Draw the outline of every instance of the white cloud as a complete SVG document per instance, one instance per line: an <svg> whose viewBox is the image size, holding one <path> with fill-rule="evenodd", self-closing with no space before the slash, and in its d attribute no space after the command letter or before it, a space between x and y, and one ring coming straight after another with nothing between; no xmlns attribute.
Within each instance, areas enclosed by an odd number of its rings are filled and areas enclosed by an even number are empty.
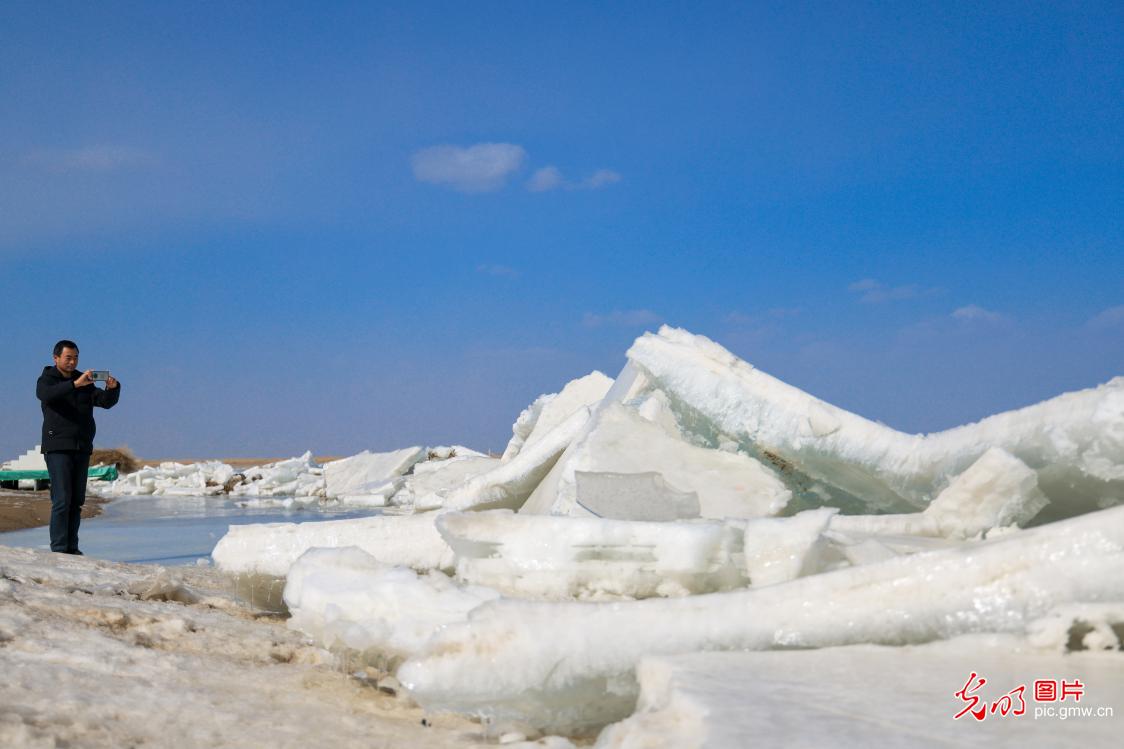
<svg viewBox="0 0 1124 749"><path fill-rule="evenodd" d="M22 160L25 165L52 172L64 173L75 172L103 172L129 167L152 165L156 159L146 151L125 146L102 144L72 149L38 149L25 154Z"/></svg>
<svg viewBox="0 0 1124 749"><path fill-rule="evenodd" d="M583 185L589 189L598 189L619 182L622 178L620 174L612 170L606 169L600 169L584 181Z"/></svg>
<svg viewBox="0 0 1124 749"><path fill-rule="evenodd" d="M482 143L467 147L440 145L422 149L414 153L411 160L414 176L418 181L450 187L462 192L475 193L492 191L502 188L511 174L519 170L525 162L527 154L521 146L507 143Z"/></svg>
<svg viewBox="0 0 1124 749"><path fill-rule="evenodd" d="M559 189L572 191L579 190L597 190L620 181L622 177L618 172L601 168L585 179L577 182L568 180L557 167L551 165L536 170L526 184L526 190L533 192L544 192Z"/></svg>
<svg viewBox="0 0 1124 749"><path fill-rule="evenodd" d="M726 314L725 321L730 324L742 326L755 326L775 322L780 320L797 316L802 312L800 307L777 307L759 313L747 314L736 310Z"/></svg>
<svg viewBox="0 0 1124 749"><path fill-rule="evenodd" d="M543 192L552 190L563 186L565 182L561 172L555 166L548 166L536 170L528 181L526 186L529 191L534 192Z"/></svg>
<svg viewBox="0 0 1124 749"><path fill-rule="evenodd" d="M1124 305L1119 305L1103 310L1088 321L1087 325L1094 328L1108 328L1124 325Z"/></svg>
<svg viewBox="0 0 1124 749"><path fill-rule="evenodd" d="M521 273L517 270L508 266L497 264L482 264L477 266L476 270L480 273L493 276L511 278L515 279L520 277Z"/></svg>
<svg viewBox="0 0 1124 749"><path fill-rule="evenodd" d="M586 327L593 328L610 326L621 327L639 327L656 324L662 321L662 317L651 310L645 309L636 309L634 310L616 310L605 314L585 313L582 323Z"/></svg>
<svg viewBox="0 0 1124 749"><path fill-rule="evenodd" d="M910 284L893 287L889 287L874 279L866 278L848 285L848 291L859 295L859 301L865 303L878 303L911 299L935 295L942 291L938 288L923 288L916 284Z"/></svg>
<svg viewBox="0 0 1124 749"><path fill-rule="evenodd" d="M973 304L957 308L951 313L951 317L957 320L968 322L982 322L990 324L999 324L1007 321L1007 318L1001 314Z"/></svg>

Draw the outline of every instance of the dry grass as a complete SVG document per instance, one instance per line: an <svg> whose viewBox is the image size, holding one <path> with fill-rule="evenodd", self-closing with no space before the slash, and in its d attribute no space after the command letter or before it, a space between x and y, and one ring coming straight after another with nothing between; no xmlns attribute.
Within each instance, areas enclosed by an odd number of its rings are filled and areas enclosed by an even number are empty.
<svg viewBox="0 0 1124 749"><path fill-rule="evenodd" d="M106 465L112 464L117 466L119 472L123 474L132 473L140 468L141 462L126 445L114 448L93 450L90 461L91 466L99 464Z"/></svg>

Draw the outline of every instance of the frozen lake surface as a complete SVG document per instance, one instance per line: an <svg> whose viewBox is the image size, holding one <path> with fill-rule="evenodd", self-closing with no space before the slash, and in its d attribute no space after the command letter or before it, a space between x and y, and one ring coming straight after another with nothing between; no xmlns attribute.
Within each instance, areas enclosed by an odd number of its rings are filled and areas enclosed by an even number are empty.
<svg viewBox="0 0 1124 749"><path fill-rule="evenodd" d="M101 516L81 521L80 548L89 557L118 562L188 565L209 557L215 545L231 525L349 519L378 514L378 510L349 508L335 509L298 509L243 507L228 497L141 496L118 499L104 506ZM49 550L49 532L46 526L0 534L0 545Z"/></svg>

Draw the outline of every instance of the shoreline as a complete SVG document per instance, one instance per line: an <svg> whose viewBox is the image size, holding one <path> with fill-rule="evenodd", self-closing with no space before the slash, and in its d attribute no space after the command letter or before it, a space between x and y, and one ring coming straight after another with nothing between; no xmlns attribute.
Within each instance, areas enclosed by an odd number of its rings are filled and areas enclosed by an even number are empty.
<svg viewBox="0 0 1124 749"><path fill-rule="evenodd" d="M36 491L28 490L0 490L0 533L47 526L50 520L51 504L49 492L45 490ZM100 515L104 504L109 503L109 499L88 495L82 509L82 518L87 519Z"/></svg>

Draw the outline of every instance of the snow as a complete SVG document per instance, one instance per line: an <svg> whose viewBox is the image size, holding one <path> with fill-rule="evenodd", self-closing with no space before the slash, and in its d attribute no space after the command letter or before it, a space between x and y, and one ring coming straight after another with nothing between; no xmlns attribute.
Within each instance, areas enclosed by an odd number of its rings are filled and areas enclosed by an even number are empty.
<svg viewBox="0 0 1124 749"><path fill-rule="evenodd" d="M428 715L401 696L391 696L374 687L378 672L364 668L357 679L347 661L332 655L273 617L264 617L230 595L226 576L207 568L166 569L151 565L127 565L0 546L0 746L32 749L69 746L96 749L142 746L182 749L217 746L299 748L313 746L476 747L494 745L480 725L459 717Z"/></svg>

